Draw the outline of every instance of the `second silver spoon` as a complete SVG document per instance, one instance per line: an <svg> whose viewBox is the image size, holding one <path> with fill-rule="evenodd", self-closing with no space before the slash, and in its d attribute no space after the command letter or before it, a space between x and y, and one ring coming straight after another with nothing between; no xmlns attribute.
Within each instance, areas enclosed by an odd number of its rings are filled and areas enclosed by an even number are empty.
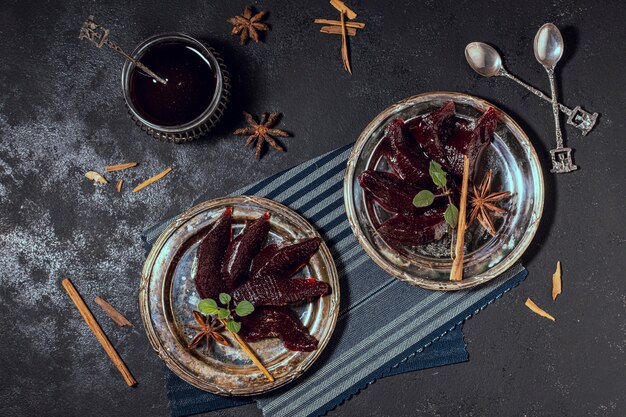
<svg viewBox="0 0 626 417"><path fill-rule="evenodd" d="M564 43L559 29L553 23L545 23L538 31L534 40L534 51L535 57L539 63L543 65L547 72L549 78L552 96L551 100L555 125L557 148L550 151L552 159L552 167L551 172L556 173L567 173L575 170L579 167L573 164L571 152L573 149L564 147L562 134L560 126L555 75L555 67L563 55Z"/></svg>

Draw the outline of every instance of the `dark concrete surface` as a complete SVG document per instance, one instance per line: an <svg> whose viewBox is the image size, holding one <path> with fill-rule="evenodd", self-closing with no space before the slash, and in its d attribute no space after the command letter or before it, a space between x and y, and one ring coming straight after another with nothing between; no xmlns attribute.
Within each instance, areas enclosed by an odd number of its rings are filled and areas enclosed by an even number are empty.
<svg viewBox="0 0 626 417"><path fill-rule="evenodd" d="M508 69L548 92L546 72L533 60L532 41L536 29L548 20L563 28L567 52L558 72L562 101L603 113L598 128L585 138L568 126L565 131L581 171L561 176L546 174L546 206L540 231L523 260L531 273L524 284L465 325L470 362L381 380L330 414L335 416L626 416L626 226L624 218L626 63L626 3L618 1L350 1L368 27L352 40L353 77L342 71L339 37L320 34L312 19L338 17L327 2L263 1L254 5L270 12L267 21L272 26L263 43L240 46L225 19L241 12L246 3L238 1L1 1L0 11L0 416L167 416L162 365L143 334L137 304L138 280L144 256L138 236L143 229L194 204L198 195L221 196L241 186L355 140L367 123L387 106L410 95L435 90L463 91L488 99L509 112L529 134L547 168L547 150L553 146L553 123L549 106L505 79L481 79L469 70L462 53L468 41L489 41L503 52ZM112 30L112 38L130 49L144 38L159 32L184 31L206 40L223 54L232 74L234 97L226 119L212 135L184 147L155 142L127 119L120 87L121 58L77 39L79 26L90 13ZM251 149L241 149L244 139L228 133L243 124L242 109L257 113L275 110L285 113L281 126L295 135L285 140L287 154L270 151L257 163ZM138 388L128 389L58 284L63 276L71 277L136 377ZM86 171L129 160L139 161L140 167L108 178L126 180L124 193L90 184L83 176ZM112 302L135 323L135 329L117 329L92 300L97 294ZM130 186L168 166L175 170L167 179L137 194L130 193ZM564 264L564 292L555 303L550 298L550 278L558 259ZM555 324L530 313L523 304L528 295L558 318ZM211 413L215 416L261 415L253 406Z"/></svg>

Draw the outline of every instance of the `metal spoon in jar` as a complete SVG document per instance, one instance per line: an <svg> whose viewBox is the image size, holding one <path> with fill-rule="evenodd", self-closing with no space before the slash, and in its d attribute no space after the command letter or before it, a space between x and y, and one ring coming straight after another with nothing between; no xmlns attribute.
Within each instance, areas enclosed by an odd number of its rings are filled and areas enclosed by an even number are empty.
<svg viewBox="0 0 626 417"><path fill-rule="evenodd" d="M468 63L473 70L479 74L486 77L501 76L511 79L531 92L549 103L552 99L539 90L526 83L510 73L505 69L500 55L494 48L487 44L480 42L472 42L467 45L465 49L465 56ZM598 113L591 114L583 110L577 105L573 110L562 104L558 104L560 110L568 116L567 123L581 130L584 137L595 126L598 115Z"/></svg>
<svg viewBox="0 0 626 417"><path fill-rule="evenodd" d="M565 173L573 171L579 168L572 162L571 148L564 147L562 134L560 126L555 75L555 67L563 55L564 43L559 29L553 23L545 23L538 31L534 40L534 51L535 57L539 63L543 65L548 75L550 83L552 99L552 107L555 124L555 128L557 147L551 150L552 166L551 172L556 173Z"/></svg>

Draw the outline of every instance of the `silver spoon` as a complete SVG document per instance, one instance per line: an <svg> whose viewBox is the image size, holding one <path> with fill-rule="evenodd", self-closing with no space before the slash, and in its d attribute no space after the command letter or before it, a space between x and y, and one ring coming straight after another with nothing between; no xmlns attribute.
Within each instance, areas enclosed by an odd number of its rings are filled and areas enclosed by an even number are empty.
<svg viewBox="0 0 626 417"><path fill-rule="evenodd" d="M539 63L543 65L547 72L549 77L552 99L551 98L554 119L557 147L549 151L552 158L552 167L551 172L556 173L564 173L576 170L577 166L573 164L571 153L572 149L564 147L562 134L560 126L555 75L555 67L563 55L564 43L559 29L553 23L545 23L538 31L534 40L534 51L535 57Z"/></svg>
<svg viewBox="0 0 626 417"><path fill-rule="evenodd" d="M500 55L494 48L487 44L480 42L472 42L467 45L465 49L465 56L468 63L473 70L479 74L486 77L501 76L511 79L531 92L546 101L551 103L551 98L547 96L542 92L521 80L507 71L504 66ZM595 126L598 115L597 113L591 114L583 110L577 105L573 110L562 104L558 104L560 110L568 116L567 123L581 130L584 137Z"/></svg>

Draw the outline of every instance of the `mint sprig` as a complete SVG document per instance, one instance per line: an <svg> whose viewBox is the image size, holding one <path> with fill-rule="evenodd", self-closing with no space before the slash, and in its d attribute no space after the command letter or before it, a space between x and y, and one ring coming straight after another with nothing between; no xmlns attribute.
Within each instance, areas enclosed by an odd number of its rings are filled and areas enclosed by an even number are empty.
<svg viewBox="0 0 626 417"><path fill-rule="evenodd" d="M220 293L218 298L222 307L219 306L216 300L209 298L200 300L197 307L202 314L209 316L216 316L220 319L226 322L226 328L233 333L238 333L241 328L241 323L235 320L235 316L240 317L244 317L250 314L254 311L254 306L248 300L242 300L234 306L234 313L231 307L232 295L225 293Z"/></svg>
<svg viewBox="0 0 626 417"><path fill-rule="evenodd" d="M458 208L453 203L451 197L451 191L448 189L447 184L448 180L447 173L443 170L441 165L435 161L430 161L429 170L429 174L433 182L437 189L441 190L440 194L435 194L428 190L423 190L416 194L413 200L413 205L418 208L427 207L431 205L434 202L435 198L444 197L448 197L448 205L444 213L444 219L453 229L457 227L458 221Z"/></svg>

